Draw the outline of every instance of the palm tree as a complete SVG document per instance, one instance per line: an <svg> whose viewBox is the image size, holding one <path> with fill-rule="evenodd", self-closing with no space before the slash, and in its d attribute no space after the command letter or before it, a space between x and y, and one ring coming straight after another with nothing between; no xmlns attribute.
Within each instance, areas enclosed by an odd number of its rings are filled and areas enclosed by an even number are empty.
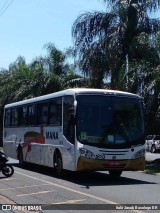
<svg viewBox="0 0 160 213"><path fill-rule="evenodd" d="M58 87L58 89L64 89L74 87L83 87L87 85L88 81L84 78L78 73L76 73L76 70L74 65L70 64L68 58L72 58L73 56L73 48L68 48L64 51L59 51L61 50L57 49L53 43L46 43L44 47L46 48L48 52L48 56L43 60L44 62L44 66L48 71L48 72L52 77L52 81L54 78L54 82L58 81L61 82L61 87Z"/></svg>
<svg viewBox="0 0 160 213"><path fill-rule="evenodd" d="M84 56L89 50L90 54L87 56L90 57L92 53L94 56L94 51L93 46L98 46L101 50L103 59L101 65L103 65L105 60L106 69L100 70L96 69L99 74L101 71L101 76L103 76L107 73L111 73L111 89L118 89L120 85L119 80L121 67L125 63L127 55L129 58L129 54L132 44L133 46L133 39L137 37L143 33L152 34L157 32L159 24L159 21L155 19L150 19L147 13L149 8L149 10L160 8L160 1L134 0L105 0L103 1L110 5L110 11L105 13L103 12L90 12L83 14L76 19L73 25L72 29L72 33L75 43L75 51L79 61L86 60ZM92 67L92 63L87 63L88 67ZM82 71L86 73L86 69Z"/></svg>
<svg viewBox="0 0 160 213"><path fill-rule="evenodd" d="M63 53L61 50L57 49L53 43L48 43L44 45L44 48L46 48L48 53L48 56L46 58L46 63L48 66L48 71L51 72L60 77L62 77L67 74L68 70L69 72L69 67L67 63L66 62L66 57L67 57L64 51Z"/></svg>
<svg viewBox="0 0 160 213"><path fill-rule="evenodd" d="M31 72L33 77L31 81L32 83L32 90L31 94L35 96L45 95L51 93L58 91L62 89L62 79L49 68L51 68L49 62L50 58L48 57L36 57L29 66L30 72Z"/></svg>

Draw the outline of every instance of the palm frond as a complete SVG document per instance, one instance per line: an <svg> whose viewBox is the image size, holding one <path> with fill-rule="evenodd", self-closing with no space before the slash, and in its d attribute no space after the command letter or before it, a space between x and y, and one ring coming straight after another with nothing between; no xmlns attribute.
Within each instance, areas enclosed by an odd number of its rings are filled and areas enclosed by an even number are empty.
<svg viewBox="0 0 160 213"><path fill-rule="evenodd" d="M107 3L107 4L112 6L113 7L118 7L124 5L129 6L129 4L133 3L140 4L144 7L143 8L147 10L148 8L150 11L154 11L160 8L160 0L103 0L103 2Z"/></svg>
<svg viewBox="0 0 160 213"><path fill-rule="evenodd" d="M110 32L116 24L117 20L117 15L114 13L106 13L96 12L92 13L91 12L83 14L76 19L72 28L72 35L74 39L76 48L79 52L81 52L85 51L86 48L90 48L92 43L96 42L94 41L102 40L107 37Z"/></svg>

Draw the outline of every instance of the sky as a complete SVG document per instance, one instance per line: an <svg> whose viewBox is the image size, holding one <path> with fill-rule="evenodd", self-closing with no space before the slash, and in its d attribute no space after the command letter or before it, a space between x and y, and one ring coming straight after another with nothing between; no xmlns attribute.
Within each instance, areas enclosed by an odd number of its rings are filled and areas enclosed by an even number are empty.
<svg viewBox="0 0 160 213"><path fill-rule="evenodd" d="M73 24L77 17L83 13L91 11L106 11L106 5L104 5L102 0L0 0L0 68L8 69L10 64L16 61L19 56L23 56L27 63L31 63L31 61L37 57L41 56L45 56L47 52L44 48L44 44L51 42L55 44L56 48L62 51L71 46L73 46L73 40L71 34L71 29Z"/></svg>

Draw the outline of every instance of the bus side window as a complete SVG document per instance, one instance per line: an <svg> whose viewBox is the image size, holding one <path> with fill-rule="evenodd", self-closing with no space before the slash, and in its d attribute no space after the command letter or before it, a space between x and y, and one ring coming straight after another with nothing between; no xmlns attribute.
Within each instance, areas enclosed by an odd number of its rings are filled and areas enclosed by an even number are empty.
<svg viewBox="0 0 160 213"><path fill-rule="evenodd" d="M6 109L5 112L5 122L4 123L5 127L9 127L11 124L11 110L10 109Z"/></svg>
<svg viewBox="0 0 160 213"><path fill-rule="evenodd" d="M46 102L38 104L37 108L38 118L38 124L41 125L42 124L43 125L47 125L48 123L48 102Z"/></svg>
<svg viewBox="0 0 160 213"><path fill-rule="evenodd" d="M28 125L35 125L37 122L37 113L36 106L34 103L33 105L29 105L28 108Z"/></svg>
<svg viewBox="0 0 160 213"><path fill-rule="evenodd" d="M74 103L74 99L73 96L66 96L65 98L64 96L63 103L63 133L64 135L69 141L70 142L74 144L74 124L73 120L74 106L73 107Z"/></svg>
<svg viewBox="0 0 160 213"><path fill-rule="evenodd" d="M55 117L56 119L55 113L56 115L56 108L54 103L52 102L50 105L50 108L49 121L50 124L55 124L56 120Z"/></svg>
<svg viewBox="0 0 160 213"><path fill-rule="evenodd" d="M19 126L25 126L27 123L27 106L21 106L23 107L19 107L18 110L18 117L19 121L18 122Z"/></svg>
<svg viewBox="0 0 160 213"><path fill-rule="evenodd" d="M49 113L49 124L51 125L60 126L62 123L62 99L60 98L53 100L50 102Z"/></svg>
<svg viewBox="0 0 160 213"><path fill-rule="evenodd" d="M17 108L13 108L15 109L12 109L11 118L11 126L17 126L18 124L18 112Z"/></svg>

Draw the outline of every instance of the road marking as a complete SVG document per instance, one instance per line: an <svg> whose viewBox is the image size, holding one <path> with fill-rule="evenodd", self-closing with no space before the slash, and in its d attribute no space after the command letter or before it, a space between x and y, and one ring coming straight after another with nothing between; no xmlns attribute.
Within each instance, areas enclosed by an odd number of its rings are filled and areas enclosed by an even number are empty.
<svg viewBox="0 0 160 213"><path fill-rule="evenodd" d="M20 174L20 175L28 177L32 179L37 180L42 182L47 183L56 187L64 189L69 191L72 192L82 195L84 195L84 196L98 200L108 204L111 204L120 205L120 204L113 201L102 198L94 195L79 191L68 187L57 184L49 181L37 178L20 172L15 171L17 172L14 173ZM131 210L137 213L145 213L145 212L137 210Z"/></svg>
<svg viewBox="0 0 160 213"><path fill-rule="evenodd" d="M40 186L47 185L51 185L49 184L42 184L40 185L34 185L26 186L16 187L4 188L0 188L0 191L7 190L11 190L23 188L28 188Z"/></svg>
<svg viewBox="0 0 160 213"><path fill-rule="evenodd" d="M0 182L6 181L10 181L18 178L3 178L5 179L1 179Z"/></svg>
<svg viewBox="0 0 160 213"><path fill-rule="evenodd" d="M24 194L16 195L19 196L27 196L37 194L42 194L49 193L54 191L56 190L53 190L49 191L43 191L32 193Z"/></svg>
<svg viewBox="0 0 160 213"><path fill-rule="evenodd" d="M16 173L30 178L41 181L42 182L44 182L59 188L62 188L69 191L79 194L92 198L94 198L94 199L102 201L109 204L119 204L112 201L98 197L91 194L90 194L83 192L73 189L72 189L68 187L64 186L48 181L34 177L23 173L17 172Z"/></svg>
<svg viewBox="0 0 160 213"><path fill-rule="evenodd" d="M65 202L62 202L52 203L52 205L63 204L73 204L77 202L80 202L85 200L87 199L83 199L79 200L69 200Z"/></svg>

